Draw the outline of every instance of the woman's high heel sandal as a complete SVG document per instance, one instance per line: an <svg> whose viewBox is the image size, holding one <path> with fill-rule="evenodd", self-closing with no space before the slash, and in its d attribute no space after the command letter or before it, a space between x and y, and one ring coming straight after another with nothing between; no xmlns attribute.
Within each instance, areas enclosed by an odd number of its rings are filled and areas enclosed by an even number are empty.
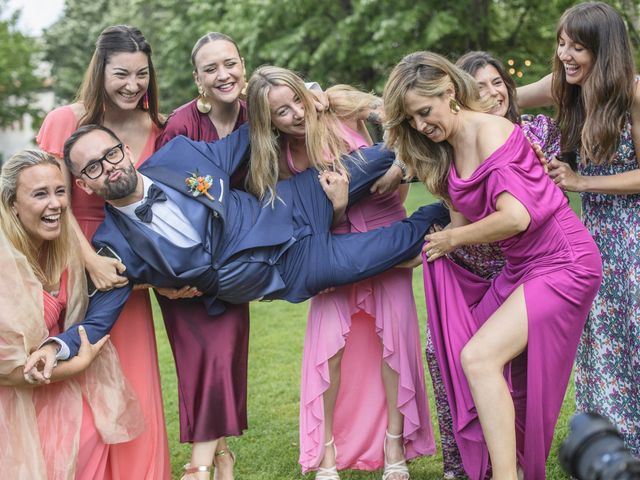
<svg viewBox="0 0 640 480"><path fill-rule="evenodd" d="M230 449L226 448L223 449L215 451L214 458L214 465L216 465L216 468L214 470L214 475L213 480L218 480L217 464L216 460L220 457L223 457L227 455L231 458L232 462L232 466L235 466L236 458L235 454Z"/></svg>
<svg viewBox="0 0 640 480"><path fill-rule="evenodd" d="M400 461L393 463L387 463L386 446L386 438L393 439L397 439L402 438L402 434L396 434L398 435L391 434L386 430L386 436L383 447L384 457L384 469L382 477L382 480L389 480L392 475L400 476L404 480L409 480L410 476L405 458ZM403 456L405 451L403 446Z"/></svg>
<svg viewBox="0 0 640 480"><path fill-rule="evenodd" d="M195 480L199 478L196 474L201 473L205 473L210 474L211 470L211 466L206 466L204 465L192 467L189 463L185 464L183 468L184 474L181 478L181 480Z"/></svg>
<svg viewBox="0 0 640 480"><path fill-rule="evenodd" d="M340 480L336 464L332 465L334 466L328 467L319 467L316 473L315 480ZM330 441L324 444L325 448L332 446L334 450L336 459L337 459L337 449L334 442L333 436Z"/></svg>

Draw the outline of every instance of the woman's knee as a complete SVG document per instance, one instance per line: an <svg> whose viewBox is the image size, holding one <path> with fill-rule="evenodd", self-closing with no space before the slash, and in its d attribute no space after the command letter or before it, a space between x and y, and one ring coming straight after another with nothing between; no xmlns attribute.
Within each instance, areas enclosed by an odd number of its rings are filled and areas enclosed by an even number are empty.
<svg viewBox="0 0 640 480"><path fill-rule="evenodd" d="M469 382L483 378L497 368L496 362L492 361L491 356L487 354L486 350L476 343L472 341L465 345L460 354L460 359L463 370Z"/></svg>

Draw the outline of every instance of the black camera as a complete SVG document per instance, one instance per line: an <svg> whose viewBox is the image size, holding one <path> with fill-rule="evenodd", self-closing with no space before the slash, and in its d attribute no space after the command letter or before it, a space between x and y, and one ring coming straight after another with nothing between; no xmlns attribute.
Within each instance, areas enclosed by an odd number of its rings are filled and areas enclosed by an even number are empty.
<svg viewBox="0 0 640 480"><path fill-rule="evenodd" d="M578 480L640 480L640 460L636 458L625 448L622 438L614 426L605 418L598 414L592 413L582 413L574 416L570 423L570 432L560 449L560 462L565 471Z"/></svg>

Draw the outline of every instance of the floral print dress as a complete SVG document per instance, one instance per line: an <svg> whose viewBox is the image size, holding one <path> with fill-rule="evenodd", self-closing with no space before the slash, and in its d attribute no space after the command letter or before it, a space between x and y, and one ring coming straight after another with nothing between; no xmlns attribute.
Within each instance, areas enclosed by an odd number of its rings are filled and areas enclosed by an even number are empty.
<svg viewBox="0 0 640 480"><path fill-rule="evenodd" d="M581 194L583 222L593 237L600 250L603 262L603 281L588 318L578 351L575 377L577 410L598 413L610 419L622 434L626 445L636 456L640 455L640 215L640 194L626 195L615 195L586 192ZM616 155L611 163L597 165L590 163L584 165L578 160L578 170L581 175L614 175L639 168L631 132L631 115L627 114Z"/></svg>

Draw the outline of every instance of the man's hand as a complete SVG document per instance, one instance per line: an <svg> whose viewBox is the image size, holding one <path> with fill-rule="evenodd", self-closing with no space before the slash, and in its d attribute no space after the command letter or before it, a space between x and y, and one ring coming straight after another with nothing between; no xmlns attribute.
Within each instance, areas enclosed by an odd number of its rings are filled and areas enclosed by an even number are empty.
<svg viewBox="0 0 640 480"><path fill-rule="evenodd" d="M51 372L56 365L56 355L60 347L56 342L48 342L29 356L25 364L23 371L24 378L27 383L34 385L40 385L50 383Z"/></svg>
<svg viewBox="0 0 640 480"><path fill-rule="evenodd" d="M50 383L53 370L57 366L56 355L59 349L59 345L54 342L48 342L29 356L25 364L23 371L24 378L27 383L34 385L42 385ZM78 330L80 341L80 346L77 357L73 358L71 361L78 363L77 371L83 370L89 366L95 358L104 344L109 339L109 335L104 336L94 344L90 343L86 334L85 328L79 325Z"/></svg>

